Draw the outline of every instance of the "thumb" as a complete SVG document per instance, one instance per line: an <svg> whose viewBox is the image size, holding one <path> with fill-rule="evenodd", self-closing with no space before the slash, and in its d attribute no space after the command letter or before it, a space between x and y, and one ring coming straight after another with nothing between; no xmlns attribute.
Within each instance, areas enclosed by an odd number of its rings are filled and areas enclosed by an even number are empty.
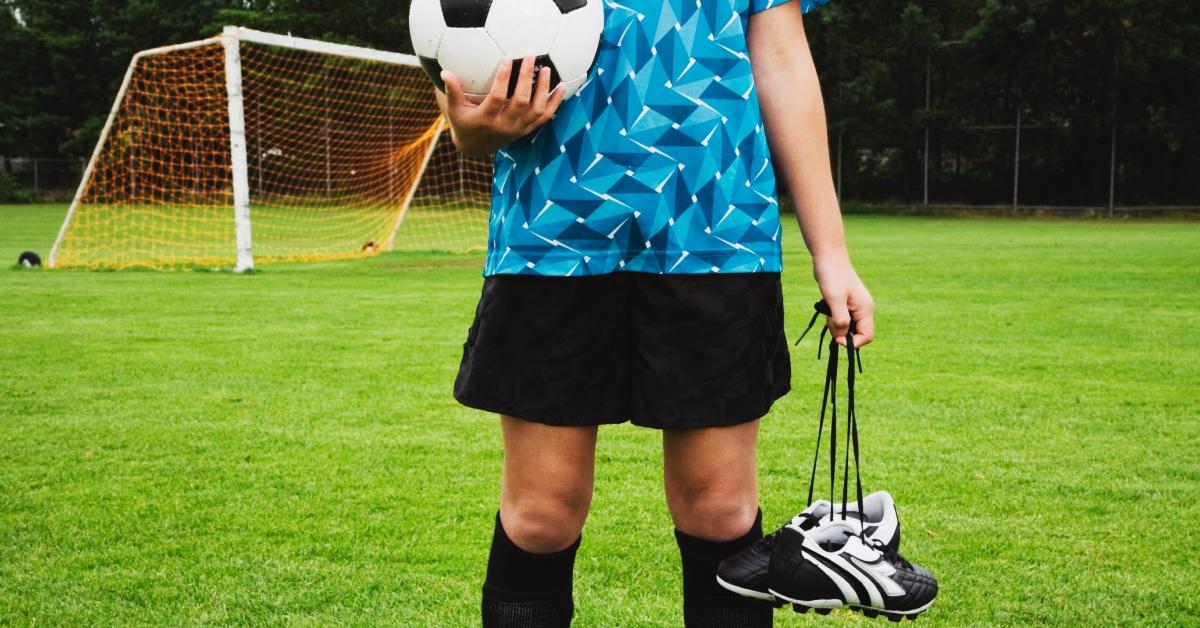
<svg viewBox="0 0 1200 628"><path fill-rule="evenodd" d="M462 84L454 74L448 70L442 70L441 77L446 87L447 102L449 109L460 109L467 104L465 93Z"/></svg>

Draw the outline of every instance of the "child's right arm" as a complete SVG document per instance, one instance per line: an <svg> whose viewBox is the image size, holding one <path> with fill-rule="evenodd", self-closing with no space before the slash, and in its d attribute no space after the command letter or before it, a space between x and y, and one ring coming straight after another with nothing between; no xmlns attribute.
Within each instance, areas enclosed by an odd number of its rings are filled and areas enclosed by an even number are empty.
<svg viewBox="0 0 1200 628"><path fill-rule="evenodd" d="M824 299L830 306L829 328L840 345L844 346L852 320L857 326L855 345L860 348L874 340L873 299L852 265L848 251L839 203L831 172L824 104L818 77L804 29L801 3L791 2L754 14L749 20L748 45L773 162L782 174L796 208L796 215L813 261L813 272Z"/></svg>
<svg viewBox="0 0 1200 628"><path fill-rule="evenodd" d="M511 61L502 61L498 68L491 90L481 102L473 102L465 93L459 80L450 71L443 71L442 78L446 85L446 93L436 92L438 103L450 124L453 141L458 149L470 155L486 155L530 133L553 118L563 98L563 91L559 89L549 90L550 68L542 68L534 85L535 57L529 56L522 60L514 94L509 99L508 91L513 69Z"/></svg>

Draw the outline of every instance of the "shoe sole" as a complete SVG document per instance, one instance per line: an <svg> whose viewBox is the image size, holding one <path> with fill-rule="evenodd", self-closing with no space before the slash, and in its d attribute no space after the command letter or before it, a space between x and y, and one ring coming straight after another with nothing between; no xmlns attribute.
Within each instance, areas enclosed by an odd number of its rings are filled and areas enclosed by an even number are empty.
<svg viewBox="0 0 1200 628"><path fill-rule="evenodd" d="M774 602L778 608L784 604L770 593L765 593L744 588L730 583L717 576L716 579L719 585L728 590L744 597L765 601Z"/></svg>
<svg viewBox="0 0 1200 628"><path fill-rule="evenodd" d="M769 590L776 600L791 603L794 611L798 613L806 613L811 609L822 615L827 615L835 608L845 608L852 611L860 612L868 618L875 618L881 615L886 617L893 622L899 622L903 619L916 620L918 616L929 608L937 598L916 609L906 611L888 610L859 605L847 605L841 600L834 599L826 600L800 600L787 597L773 590Z"/></svg>

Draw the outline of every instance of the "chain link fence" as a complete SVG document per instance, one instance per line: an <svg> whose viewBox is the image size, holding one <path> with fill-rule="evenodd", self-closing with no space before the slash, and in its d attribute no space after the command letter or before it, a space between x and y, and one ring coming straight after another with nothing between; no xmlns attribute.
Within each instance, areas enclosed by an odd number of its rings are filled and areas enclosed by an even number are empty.
<svg viewBox="0 0 1200 628"><path fill-rule="evenodd" d="M1143 125L1117 125L1084 133L1075 128L1022 121L1018 123L1009 124L930 127L927 138L913 138L917 149L873 145L870 141L859 142L852 132L832 132L834 169L840 197L847 201L959 208L999 208L1094 213L1200 211L1200 178L1189 174L1200 170L1200 131L1185 126L1148 128Z"/></svg>
<svg viewBox="0 0 1200 628"><path fill-rule="evenodd" d="M82 159L32 158L23 157L14 158L0 157L0 202L60 202L69 201L73 196L86 168L86 161Z"/></svg>
<svg viewBox="0 0 1200 628"><path fill-rule="evenodd" d="M887 123L865 118L839 119L841 90L833 89L827 96L832 159L839 196L843 201L931 208L1030 210L1107 215L1132 212L1200 212L1200 137L1200 125L1169 124L1167 112L1149 106L1121 105L1125 100L1118 92L1103 112L1083 105L1069 110L1022 101L1019 91L996 94L995 108L975 111L980 99L960 93L966 75L976 71L958 51L960 42L950 40L937 53L926 56L923 90L910 112Z"/></svg>
<svg viewBox="0 0 1200 628"><path fill-rule="evenodd" d="M1125 124L1087 130L1020 119L1014 114L1011 124L935 126L914 135L908 147L878 146L870 134L832 128L830 134L834 174L840 198L845 202L936 208L1038 210L1108 214L1131 212L1200 212L1200 178L1191 173L1200 172L1200 128ZM0 202L67 202L73 197L87 163L84 159L0 158Z"/></svg>

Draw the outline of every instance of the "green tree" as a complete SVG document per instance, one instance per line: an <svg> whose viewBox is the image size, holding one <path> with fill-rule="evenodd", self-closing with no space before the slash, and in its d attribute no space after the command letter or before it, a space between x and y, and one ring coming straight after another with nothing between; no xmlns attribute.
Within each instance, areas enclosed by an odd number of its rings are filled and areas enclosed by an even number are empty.
<svg viewBox="0 0 1200 628"><path fill-rule="evenodd" d="M24 145L16 151L40 156L85 156L93 147L130 58L138 50L172 42L185 41L206 34L221 4L214 0L9 0L8 7L20 12L21 22L16 24L12 43L4 41L6 58L19 53L24 70L16 83L21 99L5 94L4 106L16 106L23 112L15 118L24 130Z"/></svg>
<svg viewBox="0 0 1200 628"><path fill-rule="evenodd" d="M9 0L0 0L0 49L3 53L4 62L0 64L0 85L6 86L0 100L0 155L12 156L25 151L25 147L33 143L28 134L30 121L24 119L36 110L32 94L22 87L30 84L30 73L34 67L31 41L16 16L15 9Z"/></svg>
<svg viewBox="0 0 1200 628"><path fill-rule="evenodd" d="M412 52L407 25L408 10L411 0L249 0L225 8L218 12L214 26L233 24L274 32L285 32L299 36L397 51Z"/></svg>
<svg viewBox="0 0 1200 628"><path fill-rule="evenodd" d="M847 188L859 195L877 197L894 196L909 199L919 196L925 117L925 81L927 57L939 49L945 40L956 38L967 18L966 3L943 2L923 3L886 0L861 0L842 2L834 1L808 16L810 36L826 95L833 138L843 135L846 143L845 174ZM871 155L863 158L854 151L858 148L871 148Z"/></svg>
<svg viewBox="0 0 1200 628"><path fill-rule="evenodd" d="M1190 199L1200 196L1200 180L1190 173L1200 167L1200 107L1194 106L1194 94L1200 93L1200 3L1190 0L835 0L806 17L827 100L832 140L843 142L846 192L853 197L917 200L921 194L926 124L932 128L933 156L956 151L953 130L964 125L1011 125L1020 106L1026 122L1043 128L1030 130L1022 162L1029 172L1028 191L1057 201L1106 190L1113 123L1118 123L1120 186L1128 199ZM410 51L405 0L0 0L0 155L87 156L93 146L131 56L140 49L212 36L226 23L388 50ZM1001 201L1012 176L1012 141L1001 131L974 134L970 152L976 169L959 183L965 199ZM925 110L926 61L931 67L932 109ZM935 172L944 190L951 175Z"/></svg>

